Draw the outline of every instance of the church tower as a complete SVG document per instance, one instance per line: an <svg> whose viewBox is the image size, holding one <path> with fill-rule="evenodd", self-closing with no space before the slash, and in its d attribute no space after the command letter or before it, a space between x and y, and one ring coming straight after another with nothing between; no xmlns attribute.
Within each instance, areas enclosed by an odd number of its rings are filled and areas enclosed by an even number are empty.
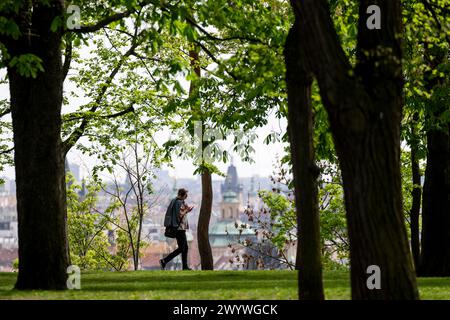
<svg viewBox="0 0 450 320"><path fill-rule="evenodd" d="M221 203L221 216L222 220L238 220L240 217L240 202L236 193L232 191L228 191L223 194L223 199Z"/></svg>
<svg viewBox="0 0 450 320"><path fill-rule="evenodd" d="M239 183L237 171L236 167L232 164L228 167L227 172L227 174L224 182L221 186L221 192L223 196L227 191L232 191L234 192L239 196L242 191L242 185L240 184Z"/></svg>
<svg viewBox="0 0 450 320"><path fill-rule="evenodd" d="M240 218L240 214L242 193L242 185L239 183L237 171L236 167L232 164L228 168L226 177L224 182L221 186L222 200L220 207L221 207L221 216L222 220L237 220Z"/></svg>

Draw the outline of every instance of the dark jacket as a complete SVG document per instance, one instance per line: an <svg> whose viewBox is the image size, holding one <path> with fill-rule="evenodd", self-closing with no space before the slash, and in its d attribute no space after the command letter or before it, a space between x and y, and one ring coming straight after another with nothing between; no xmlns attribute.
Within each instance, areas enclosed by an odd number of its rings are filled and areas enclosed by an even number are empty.
<svg viewBox="0 0 450 320"><path fill-rule="evenodd" d="M172 199L167 209L164 221L164 226L167 227L174 227L178 228L179 224L179 222L178 217L180 212L181 206L182 206L184 201L178 198L173 198L175 199Z"/></svg>

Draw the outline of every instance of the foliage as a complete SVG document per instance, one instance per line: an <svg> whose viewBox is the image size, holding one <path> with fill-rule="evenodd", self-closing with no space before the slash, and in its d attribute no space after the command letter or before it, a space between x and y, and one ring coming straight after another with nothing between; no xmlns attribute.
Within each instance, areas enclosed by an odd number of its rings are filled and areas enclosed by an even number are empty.
<svg viewBox="0 0 450 320"><path fill-rule="evenodd" d="M414 188L418 188L422 189L424 187L421 185L414 185L412 179L412 173L410 153L408 150L401 150L401 160L402 164L401 169L402 189L403 201L403 208L404 212L405 220L408 225L410 224L410 212L412 205L412 192ZM424 161L420 161L419 163L420 177L424 177L425 165ZM407 229L408 234L410 237L410 229Z"/></svg>
<svg viewBox="0 0 450 320"><path fill-rule="evenodd" d="M13 260L12 264L12 268L14 272L18 271L19 267L19 262L18 258L17 258Z"/></svg>
<svg viewBox="0 0 450 320"><path fill-rule="evenodd" d="M145 182L145 187L134 195L133 188L138 188L138 182L133 179L134 172L128 172L127 180L131 178L128 183L122 184L115 180L109 186L99 180L83 181L83 186L78 185L71 174L67 175L68 230L71 258L73 264L77 265L83 270L111 270L120 271L128 269L132 260L134 267L138 268L138 259L147 245L146 239L142 238L142 223L148 215L150 210L158 201L161 192L150 199L151 183L148 176L140 176L139 184ZM125 161L135 161L129 156Z"/></svg>
<svg viewBox="0 0 450 320"><path fill-rule="evenodd" d="M240 226L241 231L247 228L254 230L261 240L252 242L248 239L239 239L238 244L249 248L256 253L243 258L258 260L259 268L272 268L281 266L295 268L295 261L288 254L288 250L297 245L297 220L294 201L294 194L291 188L292 179L285 165L281 165L271 178L273 185L273 190L261 190L258 195L263 203L263 207L255 208L248 206L245 212L249 223ZM319 205L323 261L324 267L335 270L346 269L348 262L349 247L346 223L342 184L339 172L331 166L325 166L326 161L320 178L319 197ZM264 260L257 256L268 258ZM238 254L234 257L241 259Z"/></svg>
<svg viewBox="0 0 450 320"><path fill-rule="evenodd" d="M128 137L124 150L120 156L114 155L105 158L105 162L99 168L105 167L109 169L109 185L102 185L102 190L109 199L111 208L104 216L112 225L116 237L115 242L115 250L116 256L124 258L130 257L133 261L133 266L136 271L139 267L139 260L143 251L149 244L143 235L143 224L151 215L154 208L160 204L166 191L164 187L155 190L154 186L155 170L159 168L161 154L157 147L152 148L150 143L142 144L138 129L134 134Z"/></svg>
<svg viewBox="0 0 450 320"><path fill-rule="evenodd" d="M96 208L98 201L98 194L100 190L98 184L92 181L83 182L83 186L78 185L71 174L66 174L67 187L68 225L68 237L72 264L79 266L83 270L107 270L111 268L108 262L111 258L111 254L109 249L110 245L107 234L109 229L109 225L108 221Z"/></svg>
<svg viewBox="0 0 450 320"><path fill-rule="evenodd" d="M321 176L319 191L319 204L321 235L323 249L322 249L324 268L337 269L348 266L349 252L349 246L346 220L344 202L344 197L342 183L340 173L337 169L331 166L327 169L323 169L324 171Z"/></svg>
<svg viewBox="0 0 450 320"><path fill-rule="evenodd" d="M265 205L265 206L256 210L248 205L245 213L248 217L248 223L238 227L242 229L247 228L254 231L259 240L252 241L248 238L238 240L238 244L251 249L252 254L241 255L238 251L234 258L235 262L242 258L245 265L255 261L258 269L272 269L285 268L294 269L295 265L295 256L289 255L295 247L297 238L296 231L296 219L292 201L279 191L274 192L266 190L261 190L258 195Z"/></svg>
<svg viewBox="0 0 450 320"><path fill-rule="evenodd" d="M405 110L402 125L402 137L410 146L418 149L417 153L419 160L426 159L426 133L429 129L442 127L450 121L449 112L447 107L450 103L450 84L449 80L450 66L450 19L448 14L450 6L443 1L439 0L431 1L404 1L405 44L405 59L404 63L405 75Z"/></svg>
<svg viewBox="0 0 450 320"><path fill-rule="evenodd" d="M24 77L29 77L36 78L38 72L44 72L44 67L43 69L42 61L39 57L32 54L25 54L13 57L9 63L9 67L16 68L19 74Z"/></svg>

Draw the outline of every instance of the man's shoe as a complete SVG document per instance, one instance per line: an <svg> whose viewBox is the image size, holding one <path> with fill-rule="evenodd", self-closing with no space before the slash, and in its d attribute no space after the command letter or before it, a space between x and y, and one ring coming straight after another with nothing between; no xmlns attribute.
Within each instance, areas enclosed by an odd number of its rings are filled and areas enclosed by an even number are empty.
<svg viewBox="0 0 450 320"><path fill-rule="evenodd" d="M163 259L160 259L159 262L161 269L161 270L165 270L166 263L165 263Z"/></svg>
<svg viewBox="0 0 450 320"><path fill-rule="evenodd" d="M182 269L185 270L194 270L188 267Z"/></svg>

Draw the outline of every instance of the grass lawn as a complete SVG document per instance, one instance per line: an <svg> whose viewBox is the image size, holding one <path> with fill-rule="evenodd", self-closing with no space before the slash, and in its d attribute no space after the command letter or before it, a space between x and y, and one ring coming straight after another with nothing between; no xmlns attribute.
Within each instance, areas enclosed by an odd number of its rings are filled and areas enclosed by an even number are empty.
<svg viewBox="0 0 450 320"><path fill-rule="evenodd" d="M130 272L94 272L82 273L81 282L81 290L51 291L22 291L12 290L17 274L13 273L0 273L0 299L297 299L297 272L293 271L140 271ZM348 273L342 272L326 272L324 278L326 299L350 299L350 294ZM418 280L422 299L450 299L450 278L422 278Z"/></svg>

